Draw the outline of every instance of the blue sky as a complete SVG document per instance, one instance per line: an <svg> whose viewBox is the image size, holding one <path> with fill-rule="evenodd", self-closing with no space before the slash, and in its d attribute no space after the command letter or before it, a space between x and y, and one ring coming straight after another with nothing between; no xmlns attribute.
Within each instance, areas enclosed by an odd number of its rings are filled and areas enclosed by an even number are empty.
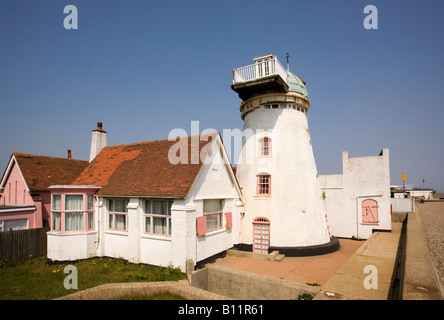
<svg viewBox="0 0 444 320"><path fill-rule="evenodd" d="M375 1L366 0L260 1L135 1L95 0L82 1L66 0L40 1L1 0L0 5L0 165L3 171L12 152L18 152L65 157L67 149L72 149L74 159L88 159L92 131L100 120L108 132L108 144L112 145L166 138L172 129L181 128L190 133L192 120L199 120L201 130L212 127L217 130L242 128L239 110L240 99L231 89L232 69L253 63L252 57L272 52L284 63L286 52L290 54L290 70L306 81L312 104L309 114L309 127L319 174L342 173L342 151L348 151L351 156L377 155L383 147L390 148L391 184L402 184L401 175L405 170L408 184L430 187L444 193L444 125L443 95L444 79L444 1L435 0L413 1L405 0ZM378 8L378 30L367 30L363 27L364 7L371 4ZM78 30L65 30L63 8L74 4L78 10Z"/></svg>

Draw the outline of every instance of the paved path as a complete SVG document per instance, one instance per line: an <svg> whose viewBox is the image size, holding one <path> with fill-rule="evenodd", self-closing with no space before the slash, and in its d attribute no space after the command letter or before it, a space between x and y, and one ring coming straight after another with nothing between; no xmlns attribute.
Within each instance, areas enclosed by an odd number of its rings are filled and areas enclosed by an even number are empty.
<svg viewBox="0 0 444 320"><path fill-rule="evenodd" d="M327 282L322 288L322 291L314 298L321 300L352 300L356 299L363 300L386 300L389 296L391 286L393 271L395 267L396 259L401 232L402 227L402 223L392 223L392 232L375 232L370 237L341 267Z"/></svg>
<svg viewBox="0 0 444 320"><path fill-rule="evenodd" d="M340 239L340 249L333 253L323 255L307 257L285 257L281 262L266 260L260 260L251 258L234 256L228 255L224 258L216 260L215 264L269 276L304 284L308 283L315 284L324 285L326 282L353 254L365 241L359 241L347 239Z"/></svg>
<svg viewBox="0 0 444 320"><path fill-rule="evenodd" d="M429 226L425 223L418 212L424 213L426 208L430 209L434 205L421 207L416 205L416 212L412 213L408 213L407 228L406 250L405 259L405 268L402 300L442 300L444 295L438 279L437 269L432 262L431 248L435 249L439 249L439 245L437 248L427 245L426 238L432 238L439 237L439 234L433 234L434 227ZM435 223L437 224L438 219L435 219ZM442 238L442 229L440 232Z"/></svg>
<svg viewBox="0 0 444 320"><path fill-rule="evenodd" d="M420 218L420 222L422 233L432 261L442 287L444 287L444 202L433 202L424 202L423 204L415 202L416 210Z"/></svg>

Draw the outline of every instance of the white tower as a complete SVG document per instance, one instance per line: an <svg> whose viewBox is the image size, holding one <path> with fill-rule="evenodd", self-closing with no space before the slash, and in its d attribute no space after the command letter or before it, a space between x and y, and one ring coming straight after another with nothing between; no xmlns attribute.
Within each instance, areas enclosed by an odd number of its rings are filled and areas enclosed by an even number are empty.
<svg viewBox="0 0 444 320"><path fill-rule="evenodd" d="M232 89L238 93L242 101L240 105L241 117L244 121L242 149L236 172L237 177L246 201L245 214L242 221L240 249L263 253L276 250L288 256L315 255L335 251L340 247L337 239L330 237L323 200L317 178L317 172L308 127L307 114L310 104L304 81L283 67L273 54L270 54L254 58L255 64L233 70L233 82Z"/></svg>

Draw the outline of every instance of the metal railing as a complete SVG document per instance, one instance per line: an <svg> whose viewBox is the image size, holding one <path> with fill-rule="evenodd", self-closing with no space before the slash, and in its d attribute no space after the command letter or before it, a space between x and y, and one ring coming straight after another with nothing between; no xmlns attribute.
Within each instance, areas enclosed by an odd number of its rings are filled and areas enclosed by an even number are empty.
<svg viewBox="0 0 444 320"><path fill-rule="evenodd" d="M277 58L273 56L273 58L256 62L254 64L235 69L233 69L233 84L245 82L254 80L266 77L272 75L280 75L285 82L287 78L287 72Z"/></svg>

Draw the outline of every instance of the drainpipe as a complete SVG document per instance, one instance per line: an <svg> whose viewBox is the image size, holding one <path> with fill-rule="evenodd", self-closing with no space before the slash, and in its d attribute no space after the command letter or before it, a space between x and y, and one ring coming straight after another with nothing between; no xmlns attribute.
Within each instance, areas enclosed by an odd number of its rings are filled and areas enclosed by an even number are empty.
<svg viewBox="0 0 444 320"><path fill-rule="evenodd" d="M94 242L97 243L96 251L96 255L99 248L100 242L100 235L101 231L100 226L101 218L100 220L101 214L99 214L99 200L97 196L94 196L96 201L95 200L95 204L97 204L97 240ZM94 209L96 213L96 209L94 205Z"/></svg>

